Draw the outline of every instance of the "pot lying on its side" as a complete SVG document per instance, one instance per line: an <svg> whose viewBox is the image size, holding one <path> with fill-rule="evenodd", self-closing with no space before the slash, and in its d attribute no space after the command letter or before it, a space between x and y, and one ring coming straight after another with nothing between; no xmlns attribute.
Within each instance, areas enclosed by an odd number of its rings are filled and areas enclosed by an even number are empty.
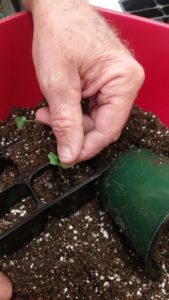
<svg viewBox="0 0 169 300"><path fill-rule="evenodd" d="M151 278L156 279L159 274L158 269L153 260L153 251L157 238L161 231L164 225L169 219L169 159L160 156L146 149L134 149L126 152L119 156L119 158L112 163L111 167L101 180L100 191L100 198L105 207L112 216L115 222L119 225L121 229L127 236L141 258L143 258L146 272Z"/></svg>

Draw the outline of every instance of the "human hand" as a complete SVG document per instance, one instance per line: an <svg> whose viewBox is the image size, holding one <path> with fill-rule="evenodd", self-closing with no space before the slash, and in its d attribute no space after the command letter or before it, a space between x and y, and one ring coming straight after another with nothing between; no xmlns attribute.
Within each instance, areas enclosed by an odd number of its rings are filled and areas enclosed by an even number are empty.
<svg viewBox="0 0 169 300"><path fill-rule="evenodd" d="M33 56L37 76L42 91L48 102L50 108L42 108L37 112L36 117L39 121L44 122L51 126L56 137L59 157L62 162L69 164L88 159L100 152L107 145L118 139L127 119L133 103L142 84L144 79L144 72L142 68L134 59L130 53L126 48L119 40L116 34L109 28L98 14L87 4L85 0L72 0L68 1L50 0L43 1L39 0L32 2L28 0L33 13L34 25ZM90 115L82 115L81 104L81 97L90 97Z"/></svg>
<svg viewBox="0 0 169 300"><path fill-rule="evenodd" d="M10 300L12 296L12 284L10 280L1 272L0 273L0 300Z"/></svg>

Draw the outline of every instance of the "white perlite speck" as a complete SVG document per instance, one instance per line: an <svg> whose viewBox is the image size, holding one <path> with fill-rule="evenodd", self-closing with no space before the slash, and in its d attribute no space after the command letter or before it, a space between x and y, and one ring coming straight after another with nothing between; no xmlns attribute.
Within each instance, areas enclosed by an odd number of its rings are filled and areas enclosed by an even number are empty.
<svg viewBox="0 0 169 300"><path fill-rule="evenodd" d="M48 233L46 233L45 236L47 238L51 235Z"/></svg>
<svg viewBox="0 0 169 300"><path fill-rule="evenodd" d="M89 221L90 223L93 219L88 215L86 215L84 219Z"/></svg>
<svg viewBox="0 0 169 300"><path fill-rule="evenodd" d="M142 296L142 294L138 289L137 294L137 296Z"/></svg>
<svg viewBox="0 0 169 300"><path fill-rule="evenodd" d="M110 287L110 283L107 281L105 282L104 282L103 286L106 287Z"/></svg>
<svg viewBox="0 0 169 300"><path fill-rule="evenodd" d="M101 227L100 231L103 235L104 238L108 239L109 237L108 232L102 228Z"/></svg>
<svg viewBox="0 0 169 300"><path fill-rule="evenodd" d="M65 257L61 256L60 259L60 261L65 261Z"/></svg>

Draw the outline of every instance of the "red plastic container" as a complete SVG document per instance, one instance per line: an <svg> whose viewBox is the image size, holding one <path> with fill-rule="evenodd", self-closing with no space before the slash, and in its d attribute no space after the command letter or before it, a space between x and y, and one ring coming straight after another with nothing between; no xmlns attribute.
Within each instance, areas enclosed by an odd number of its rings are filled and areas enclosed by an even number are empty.
<svg viewBox="0 0 169 300"><path fill-rule="evenodd" d="M120 36L129 46L135 56L145 69L146 79L136 102L144 109L155 113L167 125L169 125L169 107L168 103L169 99L169 26L163 23L157 22L127 14L122 14L99 9L100 12L111 26L117 26ZM40 101L42 96L37 82L33 65L31 52L32 42L32 36L33 28L31 15L26 11L0 21L0 37L1 41L0 52L1 63L0 74L0 99L1 103L0 116L1 119L6 117L10 110L11 106L34 106Z"/></svg>
<svg viewBox="0 0 169 300"><path fill-rule="evenodd" d="M169 125L169 107L168 103L169 97L169 26L164 24L126 14L122 14L99 9L100 12L111 26L117 26L120 37L125 41L133 52L135 56L145 69L146 79L136 102L145 110L154 112L166 125ZM42 97L36 77L31 54L33 27L31 15L27 11L0 21L0 38L1 42L0 49L1 66L0 71L0 98L1 104L0 115L0 119L6 118L9 113L12 106L22 106L33 107L40 101Z"/></svg>

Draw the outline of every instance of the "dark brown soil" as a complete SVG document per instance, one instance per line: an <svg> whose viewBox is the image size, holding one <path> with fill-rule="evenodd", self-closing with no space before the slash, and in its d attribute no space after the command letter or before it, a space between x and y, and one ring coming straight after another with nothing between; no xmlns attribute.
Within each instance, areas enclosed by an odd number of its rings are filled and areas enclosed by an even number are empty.
<svg viewBox="0 0 169 300"><path fill-rule="evenodd" d="M0 188L0 192L1 192L6 188L11 185L15 182L17 178L19 173L18 172L17 168L16 167L12 165L13 166L8 166L6 167L1 175Z"/></svg>
<svg viewBox="0 0 169 300"><path fill-rule="evenodd" d="M48 152L56 152L56 144L51 129L47 126L41 124L37 122L31 123L33 122L28 122L24 125L22 129L17 130L16 125L14 120L13 131L18 132L18 139L19 143L18 143L12 147L8 148L6 153L6 157L11 159L16 167L17 167L21 175L29 174L33 172L43 165L48 164ZM28 120L34 120L34 111L28 112L27 110L26 115ZM23 113L21 110L21 115L25 114L25 110ZM16 114L14 114L14 119ZM15 136L14 132L13 136ZM12 135L12 131L11 134Z"/></svg>
<svg viewBox="0 0 169 300"><path fill-rule="evenodd" d="M33 186L38 196L43 203L47 203L54 200L57 197L63 194L76 185L86 179L91 175L92 175L93 171L90 166L86 163L81 163L80 167L79 164L69 169L54 169L45 171L41 176L37 177L34 181Z"/></svg>
<svg viewBox="0 0 169 300"><path fill-rule="evenodd" d="M110 218L102 209L97 200L93 201L68 218L59 218L50 217L45 232L11 256L2 256L0 262L0 269L6 273L13 281L15 293L14 298L18 297L20 300L31 299L52 300L63 299L96 300L151 299L169 300L169 257L168 253L169 245L167 229L158 245L157 259L161 264L163 272L161 278L155 282L148 279L145 275L138 258L126 241L117 231ZM21 130L17 131L14 120L14 116L10 116L9 122L3 122L0 126L0 144L2 148L22 138L22 144L16 145L7 151L7 156L11 158L20 175L28 174L47 162L47 154L51 151L55 151L55 140L49 127L34 123L29 123ZM120 139L103 152L104 157L109 161L117 157L121 151L135 147L144 147L152 149L157 152L169 156L169 131L150 113L145 113L135 107ZM41 198L47 202L53 200L53 186L55 191L56 175L48 171L35 180L34 184ZM26 111L29 118L34 118L34 111ZM88 170L90 175L92 170ZM7 133L5 129L7 125Z"/></svg>

